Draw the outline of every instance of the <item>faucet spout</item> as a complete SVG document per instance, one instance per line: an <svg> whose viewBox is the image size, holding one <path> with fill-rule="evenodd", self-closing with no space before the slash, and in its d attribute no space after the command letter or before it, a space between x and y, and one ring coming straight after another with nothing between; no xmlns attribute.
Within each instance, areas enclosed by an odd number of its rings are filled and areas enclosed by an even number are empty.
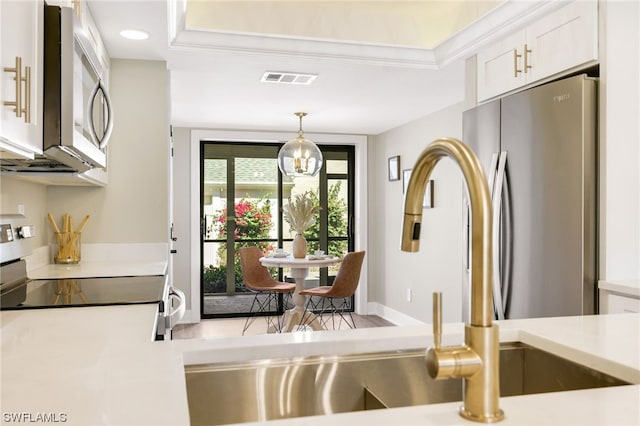
<svg viewBox="0 0 640 426"><path fill-rule="evenodd" d="M422 220L422 203L427 182L435 165L444 157L450 157L456 162L462 171L468 189L471 211L471 298L472 302L470 324L478 326L491 326L493 316L491 267L492 263L491 240L491 206L487 182L478 159L471 149L460 141L452 138L442 138L434 141L422 152L414 166L406 192L405 199L401 250L411 252L419 251L420 235L420 228Z"/></svg>
<svg viewBox="0 0 640 426"><path fill-rule="evenodd" d="M430 375L435 379L460 378L465 380L464 403L460 410L460 415L470 420L481 422L495 422L504 419L504 413L499 407L499 338L497 325L491 323L493 317L491 229L491 206L487 182L478 159L470 148L457 139L443 138L434 141L421 153L414 167L405 195L401 250L412 252L419 251L420 229L422 218L422 203L427 182L434 167L442 157L450 157L456 162L462 171L467 187L470 202L471 216L471 322L465 326L465 345L440 347L440 296L434 297L434 336L435 348L430 348L427 353L427 367Z"/></svg>

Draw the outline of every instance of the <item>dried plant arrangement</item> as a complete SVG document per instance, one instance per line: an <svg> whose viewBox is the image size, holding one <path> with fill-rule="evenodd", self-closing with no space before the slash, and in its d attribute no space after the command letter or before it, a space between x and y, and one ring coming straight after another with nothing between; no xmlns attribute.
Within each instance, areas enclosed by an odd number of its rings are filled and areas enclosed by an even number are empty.
<svg viewBox="0 0 640 426"><path fill-rule="evenodd" d="M313 201L308 195L308 190L303 193L294 195L283 208L284 220L288 222L292 230L301 235L310 227L315 223L315 217L320 208L318 205L314 205Z"/></svg>

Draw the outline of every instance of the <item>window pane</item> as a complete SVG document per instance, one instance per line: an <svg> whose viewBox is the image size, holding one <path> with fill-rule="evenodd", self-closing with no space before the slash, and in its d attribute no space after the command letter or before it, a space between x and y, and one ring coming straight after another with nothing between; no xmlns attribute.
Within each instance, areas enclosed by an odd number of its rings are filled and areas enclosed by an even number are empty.
<svg viewBox="0 0 640 426"><path fill-rule="evenodd" d="M278 172L277 159L247 158L236 158L234 162L235 192L235 209L233 213L235 220L234 240L239 241L248 241L237 246L257 245L268 256L278 244L264 240L277 240L278 203L277 190L277 178Z"/></svg>
<svg viewBox="0 0 640 426"><path fill-rule="evenodd" d="M319 174L314 177L306 177L302 179L297 179L293 182L293 186L290 188L290 192L287 198L283 201L283 205L289 202L289 199L291 199L298 195L308 192L312 201L317 205L319 204L318 197L318 190ZM313 246L313 242L318 240L318 227L319 213L316 217L316 224L305 231L304 235L308 242L309 250L314 250L317 245ZM285 221L283 229L283 238L288 239L293 239L296 234L294 230L290 228L290 224Z"/></svg>
<svg viewBox="0 0 640 426"><path fill-rule="evenodd" d="M348 230L348 187L346 179L334 179L328 181L328 237L346 237Z"/></svg>
<svg viewBox="0 0 640 426"><path fill-rule="evenodd" d="M348 160L326 160L326 166L327 174L348 174Z"/></svg>
<svg viewBox="0 0 640 426"><path fill-rule="evenodd" d="M227 162L223 159L204 159L204 185L203 202L205 221L205 240L209 240L221 238L219 233L221 228L219 221L226 206L227 188L226 180L227 172ZM222 220L222 230L224 227L224 220Z"/></svg>

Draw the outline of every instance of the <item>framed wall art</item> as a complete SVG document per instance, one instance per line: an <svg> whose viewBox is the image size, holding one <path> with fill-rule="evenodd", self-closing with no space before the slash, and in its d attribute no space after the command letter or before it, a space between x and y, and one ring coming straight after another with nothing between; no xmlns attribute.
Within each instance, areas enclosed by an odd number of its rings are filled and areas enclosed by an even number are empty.
<svg viewBox="0 0 640 426"><path fill-rule="evenodd" d="M388 181L396 181L400 180L400 156L393 156L388 159Z"/></svg>
<svg viewBox="0 0 640 426"><path fill-rule="evenodd" d="M424 198L423 203L423 208L434 208L434 181L429 179L426 185ZM403 189L403 193L406 193L409 181L411 175L412 169L405 169L402 171Z"/></svg>

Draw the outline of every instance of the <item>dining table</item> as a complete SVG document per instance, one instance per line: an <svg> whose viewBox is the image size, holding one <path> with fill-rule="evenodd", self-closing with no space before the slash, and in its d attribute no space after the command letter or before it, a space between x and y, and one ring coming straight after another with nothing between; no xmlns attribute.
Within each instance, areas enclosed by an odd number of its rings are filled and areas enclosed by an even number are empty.
<svg viewBox="0 0 640 426"><path fill-rule="evenodd" d="M294 278L296 286L293 297L294 307L284 312L282 332L290 332L302 324L302 320L305 315L305 308L306 296L300 294L304 289L305 281L309 273L309 269L315 267L329 267L338 264L341 260L339 257L330 255L318 256L309 255L303 258L295 258L290 254L286 256L266 256L259 259L262 265L267 267L290 268L292 277ZM325 329L316 315L312 312L307 312L304 324L309 326L314 330L323 330Z"/></svg>

